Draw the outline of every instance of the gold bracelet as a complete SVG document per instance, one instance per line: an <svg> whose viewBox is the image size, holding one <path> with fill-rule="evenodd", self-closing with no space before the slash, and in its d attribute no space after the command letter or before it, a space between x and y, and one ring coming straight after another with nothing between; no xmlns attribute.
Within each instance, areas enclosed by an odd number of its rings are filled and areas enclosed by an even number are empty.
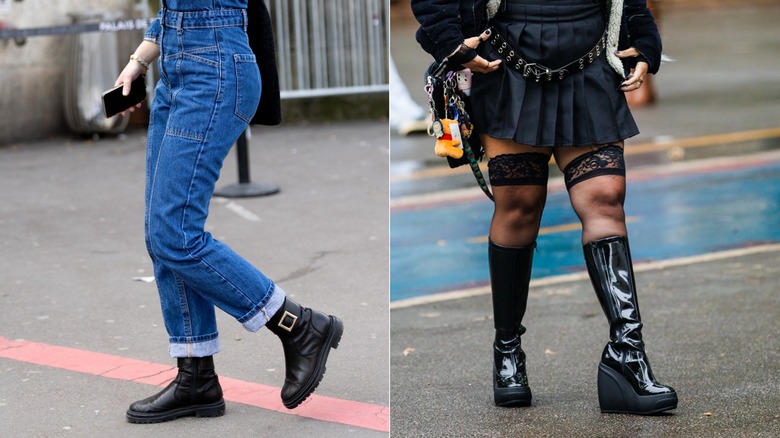
<svg viewBox="0 0 780 438"><path fill-rule="evenodd" d="M148 70L149 68L149 63L145 61L139 57L134 54L133 53L130 57L130 60L138 62L145 70Z"/></svg>

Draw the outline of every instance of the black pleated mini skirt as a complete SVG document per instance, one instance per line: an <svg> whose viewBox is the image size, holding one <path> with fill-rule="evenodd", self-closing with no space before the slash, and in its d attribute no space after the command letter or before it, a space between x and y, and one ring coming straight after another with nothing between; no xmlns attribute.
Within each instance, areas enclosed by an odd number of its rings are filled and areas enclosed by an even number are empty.
<svg viewBox="0 0 780 438"><path fill-rule="evenodd" d="M495 138L510 139L522 144L543 147L582 146L612 143L634 136L639 132L619 86L623 80L610 65L603 53L583 69L561 79L535 81L535 77L524 78L522 73L503 63L498 70L488 74L474 74L472 86L472 117L477 131ZM555 69L575 61L592 50L604 33L607 20L600 1L588 0L504 0L502 7L491 23L503 38L527 61ZM489 43L482 43L478 50L485 59L502 59Z"/></svg>

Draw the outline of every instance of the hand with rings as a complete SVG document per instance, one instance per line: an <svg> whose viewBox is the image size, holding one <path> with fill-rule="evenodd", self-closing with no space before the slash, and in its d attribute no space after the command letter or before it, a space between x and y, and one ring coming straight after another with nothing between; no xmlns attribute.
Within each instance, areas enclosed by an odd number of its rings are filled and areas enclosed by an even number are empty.
<svg viewBox="0 0 780 438"><path fill-rule="evenodd" d="M484 73L489 73L495 71L501 63L501 60L489 61L478 55L473 59L462 66L468 68L473 72ZM486 29L481 35L465 39L463 44L471 48L477 48L479 44L486 41L490 36L490 30Z"/></svg>
<svg viewBox="0 0 780 438"><path fill-rule="evenodd" d="M625 81L621 84L620 89L625 92L633 91L638 89L642 86L649 67L647 63L643 61L639 61L634 70ZM633 57L638 57L640 54L635 48L631 47L631 48L617 52L616 55L621 59Z"/></svg>

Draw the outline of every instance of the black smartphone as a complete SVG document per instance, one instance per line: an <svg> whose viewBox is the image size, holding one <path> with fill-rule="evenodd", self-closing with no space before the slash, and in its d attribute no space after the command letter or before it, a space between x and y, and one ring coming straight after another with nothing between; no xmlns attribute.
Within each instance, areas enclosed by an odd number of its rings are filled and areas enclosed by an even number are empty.
<svg viewBox="0 0 780 438"><path fill-rule="evenodd" d="M121 112L142 102L146 99L146 88L144 76L140 76L131 83L130 95L126 96L122 95L122 84L104 92L102 96L104 113L106 118L111 117Z"/></svg>

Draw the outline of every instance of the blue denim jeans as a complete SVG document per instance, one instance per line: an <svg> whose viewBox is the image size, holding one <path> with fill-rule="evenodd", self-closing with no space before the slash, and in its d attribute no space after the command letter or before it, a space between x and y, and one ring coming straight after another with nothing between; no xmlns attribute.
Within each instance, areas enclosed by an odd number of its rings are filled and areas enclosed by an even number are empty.
<svg viewBox="0 0 780 438"><path fill-rule="evenodd" d="M147 248L152 260L172 357L204 357L219 351L215 306L237 319L250 331L258 331L284 303L284 291L225 244L216 240L204 228L212 195L224 160L238 136L245 130L257 107L260 96L260 77L255 58L248 44L245 26L247 14L241 8L186 12L164 11L161 17L161 32L158 39L161 51L159 66L161 78L156 87L147 141L145 234Z"/></svg>

